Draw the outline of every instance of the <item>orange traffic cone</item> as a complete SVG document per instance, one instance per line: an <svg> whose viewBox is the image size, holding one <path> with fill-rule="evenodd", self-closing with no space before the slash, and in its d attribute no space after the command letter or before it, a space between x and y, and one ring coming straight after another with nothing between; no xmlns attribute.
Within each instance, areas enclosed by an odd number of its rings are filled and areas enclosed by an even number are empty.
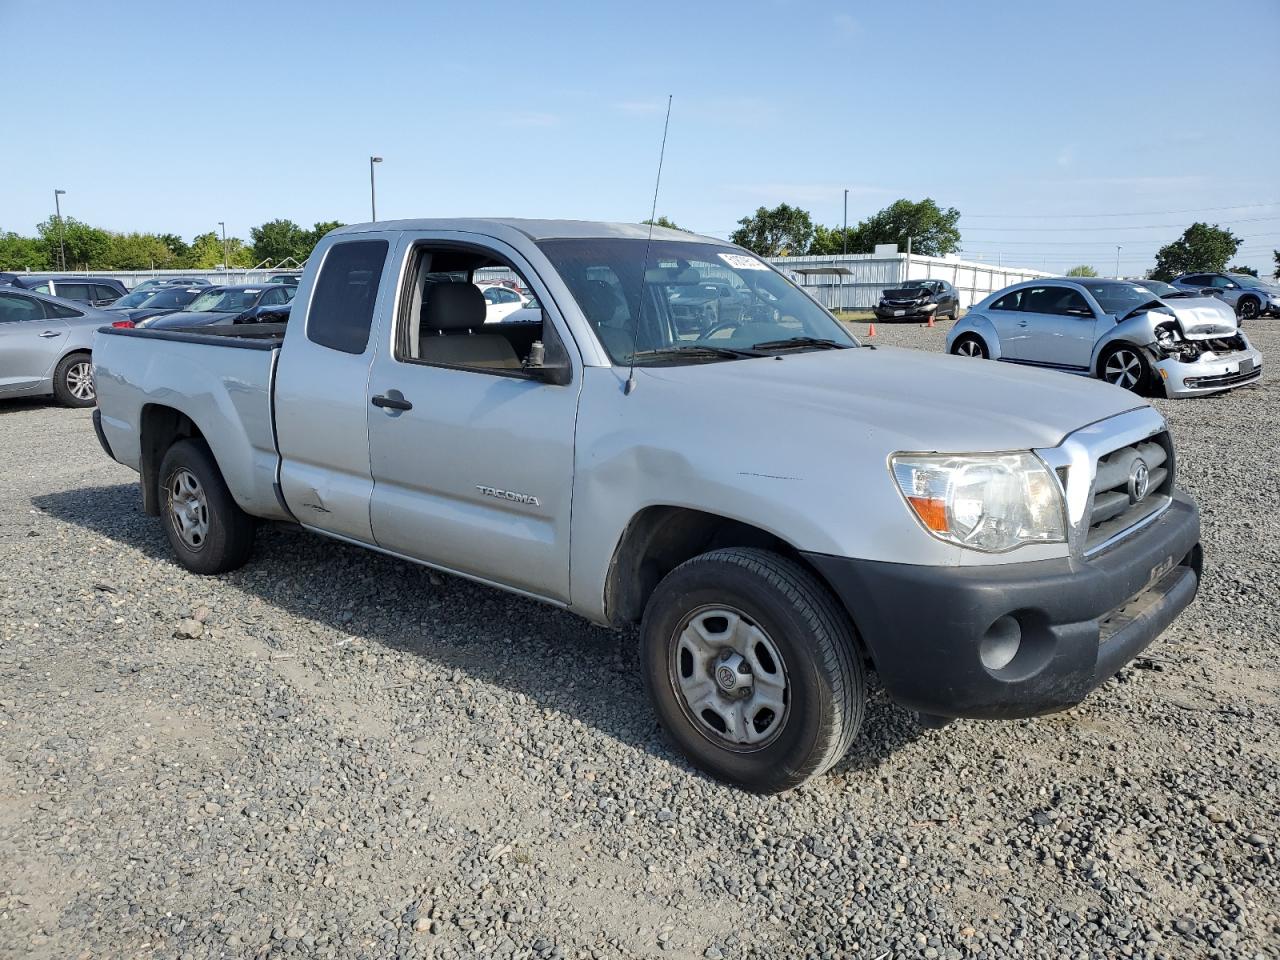
<svg viewBox="0 0 1280 960"><path fill-rule="evenodd" d="M935 328L935 323L933 314L931 312L928 316L927 327L931 328Z"/></svg>
<svg viewBox="0 0 1280 960"><path fill-rule="evenodd" d="M872 322L869 327L867 336L872 337L876 336L876 331L874 322Z"/></svg>

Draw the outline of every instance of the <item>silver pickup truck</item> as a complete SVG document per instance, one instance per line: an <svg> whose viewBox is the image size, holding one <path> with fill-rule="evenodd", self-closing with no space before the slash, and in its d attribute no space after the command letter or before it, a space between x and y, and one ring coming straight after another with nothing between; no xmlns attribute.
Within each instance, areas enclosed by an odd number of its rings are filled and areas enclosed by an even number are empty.
<svg viewBox="0 0 1280 960"><path fill-rule="evenodd" d="M866 702L865 670L875 669L891 697L936 726L952 718L1019 718L1071 707L1137 655L1195 596L1201 571L1198 509L1175 485L1175 455L1163 418L1142 399L1106 384L933 354L865 347L789 280L752 254L718 240L634 225L517 220L412 220L345 227L326 236L307 263L290 321L199 331L102 329L94 342L98 436L108 455L139 472L144 509L161 518L179 562L199 574L227 572L250 559L257 518L285 522L558 605L604 625L639 624L641 674L663 727L697 766L756 791L786 790L834 765L857 735ZM498 269L529 290L540 306L521 322L489 323L477 279ZM672 305L707 282L728 287L741 310L690 331L674 323Z"/></svg>

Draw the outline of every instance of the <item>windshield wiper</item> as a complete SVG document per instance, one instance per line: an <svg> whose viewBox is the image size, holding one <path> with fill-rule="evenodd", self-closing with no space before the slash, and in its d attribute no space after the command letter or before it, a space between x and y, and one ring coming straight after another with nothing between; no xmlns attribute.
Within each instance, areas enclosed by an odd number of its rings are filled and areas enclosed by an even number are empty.
<svg viewBox="0 0 1280 960"><path fill-rule="evenodd" d="M832 339L803 336L760 342L752 345L753 350L774 350L794 348L811 347L821 349L845 349L853 346L853 344L840 342Z"/></svg>
<svg viewBox="0 0 1280 960"><path fill-rule="evenodd" d="M675 358L733 359L754 358L764 355L752 349L740 349L718 346L689 344L639 351L632 355L632 360Z"/></svg>

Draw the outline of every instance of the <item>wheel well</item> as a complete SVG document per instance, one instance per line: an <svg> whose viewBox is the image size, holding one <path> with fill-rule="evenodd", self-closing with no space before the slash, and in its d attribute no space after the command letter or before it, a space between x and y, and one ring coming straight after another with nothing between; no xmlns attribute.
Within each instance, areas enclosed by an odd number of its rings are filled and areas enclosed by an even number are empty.
<svg viewBox="0 0 1280 960"><path fill-rule="evenodd" d="M159 514L159 468L165 454L173 443L183 439L203 438L203 434L195 423L185 414L173 408L157 404L149 404L143 407L140 419L141 481L144 511L153 516Z"/></svg>
<svg viewBox="0 0 1280 960"><path fill-rule="evenodd" d="M772 533L743 522L694 509L666 506L653 506L645 509L632 518L614 553L605 587L605 607L608 618L616 626L639 622L652 592L665 575L687 560L711 550L728 547L758 547L782 554L804 566L829 588L824 579L793 546Z"/></svg>

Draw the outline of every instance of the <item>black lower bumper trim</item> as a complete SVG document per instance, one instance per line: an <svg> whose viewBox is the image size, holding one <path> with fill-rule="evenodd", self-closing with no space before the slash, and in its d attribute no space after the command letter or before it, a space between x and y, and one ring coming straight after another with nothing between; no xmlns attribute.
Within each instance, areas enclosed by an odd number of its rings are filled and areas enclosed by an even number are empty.
<svg viewBox="0 0 1280 960"><path fill-rule="evenodd" d="M101 424L101 412L99 408L95 407L92 414L92 423L97 438L103 450L113 461L115 458L108 442Z"/></svg>
<svg viewBox="0 0 1280 960"><path fill-rule="evenodd" d="M1163 515L1131 538L1086 561L1069 559L964 567L927 567L806 554L843 600L889 694L903 706L938 717L1015 718L1052 712L1073 706L1139 654L1194 598L1200 579L1199 513L1193 502L1179 492Z"/></svg>

